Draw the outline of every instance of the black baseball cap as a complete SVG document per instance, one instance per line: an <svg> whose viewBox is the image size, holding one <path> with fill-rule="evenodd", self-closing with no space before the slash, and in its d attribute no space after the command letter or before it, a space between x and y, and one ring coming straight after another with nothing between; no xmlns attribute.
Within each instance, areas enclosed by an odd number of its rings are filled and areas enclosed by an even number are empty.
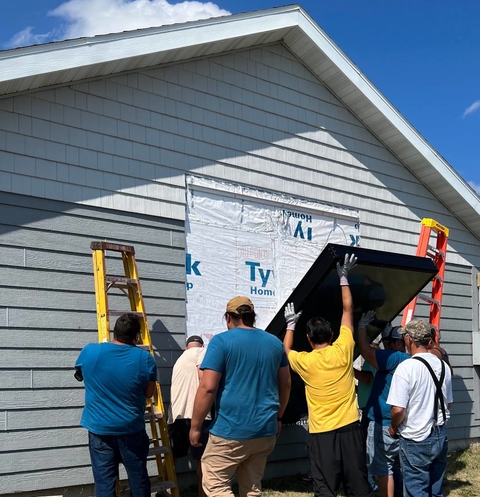
<svg viewBox="0 0 480 497"><path fill-rule="evenodd" d="M187 345L193 342L196 342L202 345L204 345L204 341L203 340L200 336L194 335L192 335L187 339L186 344Z"/></svg>

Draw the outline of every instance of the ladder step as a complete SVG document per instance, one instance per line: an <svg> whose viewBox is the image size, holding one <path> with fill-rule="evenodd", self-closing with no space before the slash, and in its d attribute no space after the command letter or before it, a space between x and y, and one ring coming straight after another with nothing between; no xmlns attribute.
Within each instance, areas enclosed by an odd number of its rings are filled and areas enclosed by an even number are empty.
<svg viewBox="0 0 480 497"><path fill-rule="evenodd" d="M445 258L445 253L442 251L434 247L429 245L427 250L427 254L425 255L428 255L433 258L434 257L438 255L442 256L442 258Z"/></svg>
<svg viewBox="0 0 480 497"><path fill-rule="evenodd" d="M166 454L166 453L170 452L170 451L169 447L165 446L161 446L157 447L151 447L149 450L148 455L150 456L162 454Z"/></svg>
<svg viewBox="0 0 480 497"><path fill-rule="evenodd" d="M440 302L437 300L425 294L421 293L419 295L418 293L418 298L420 298L425 301L435 305L440 306Z"/></svg>
<svg viewBox="0 0 480 497"><path fill-rule="evenodd" d="M151 486L151 492L154 493L165 491L170 489L175 488L175 482L168 480L167 481L153 482ZM121 497L131 497L131 490L128 484L124 485L121 485L120 492Z"/></svg>
<svg viewBox="0 0 480 497"><path fill-rule="evenodd" d="M109 315L112 316L120 316L124 314L133 314L140 318L146 317L144 313L130 310L118 311L120 310L109 310Z"/></svg>
<svg viewBox="0 0 480 497"><path fill-rule="evenodd" d="M111 287L112 286L121 285L125 286L132 285L137 285L139 280L130 278L122 277L106 276L105 279L106 282L112 283Z"/></svg>
<svg viewBox="0 0 480 497"><path fill-rule="evenodd" d="M173 488L175 488L175 482L169 480L161 482L153 483L152 484L151 489L153 494L153 492L159 492Z"/></svg>
<svg viewBox="0 0 480 497"><path fill-rule="evenodd" d="M146 421L148 421L152 419L161 419L165 416L164 415L162 412L146 412L144 415L145 422Z"/></svg>
<svg viewBox="0 0 480 497"><path fill-rule="evenodd" d="M136 344L137 347L147 351L149 351L151 347L151 345L147 344Z"/></svg>
<svg viewBox="0 0 480 497"><path fill-rule="evenodd" d="M133 246L123 245L125 244L120 244L105 242L98 242L93 241L90 246L91 250L108 250L118 252L126 252L131 254L135 254L135 250Z"/></svg>

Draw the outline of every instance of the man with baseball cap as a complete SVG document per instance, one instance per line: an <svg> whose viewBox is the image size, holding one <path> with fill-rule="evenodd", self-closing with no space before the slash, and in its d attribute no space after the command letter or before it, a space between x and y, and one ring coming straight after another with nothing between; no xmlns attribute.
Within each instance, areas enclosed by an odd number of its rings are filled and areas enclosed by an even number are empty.
<svg viewBox="0 0 480 497"><path fill-rule="evenodd" d="M205 497L202 485L202 469L200 460L203 454L208 437L209 415L203 424L201 438L203 446L199 447L190 446L189 436L194 400L203 372L199 369L206 352L203 340L200 336L192 335L187 339L185 350L176 362L172 370L171 391L171 400L168 419L168 429L174 460L187 456L189 449L193 460L197 461L198 497Z"/></svg>
<svg viewBox="0 0 480 497"><path fill-rule="evenodd" d="M391 423L389 430L391 437L400 437L400 460L403 472L405 495L411 497L443 496L442 487L444 475L446 470L448 446L446 428L450 406L453 400L450 368L445 363L428 351L432 337L431 325L420 319L413 319L404 327L399 328L398 333L404 336L406 348L412 357L398 366L393 377L387 403L391 405Z"/></svg>
<svg viewBox="0 0 480 497"><path fill-rule="evenodd" d="M401 487L401 477L399 483L395 481L395 476L399 475L399 441L390 435L389 428L391 421L390 406L386 403L394 373L398 365L410 357L405 351L403 336L398 333L400 326L392 327L391 323L387 323L382 333L382 340L385 350L371 348L367 334L366 327L374 319L375 311L369 311L361 316L358 326L358 344L361 354L367 362L377 370L369 398L364 409L364 414L367 419L367 462L369 474L378 479L378 486L382 497L394 497L397 486L397 494L402 494Z"/></svg>
<svg viewBox="0 0 480 497"><path fill-rule="evenodd" d="M238 296L229 301L224 315L228 330L213 337L200 368L204 372L195 400L189 441L193 447L200 446L201 426L216 397L216 416L210 429L209 441L202 459L203 477L203 487L208 497L233 496L231 485L236 472L240 497L252 497L261 495L261 483L268 455L273 451L277 435L281 428L281 420L288 401L290 390L290 374L287 360L282 343L277 337L255 327L254 305L248 297Z"/></svg>

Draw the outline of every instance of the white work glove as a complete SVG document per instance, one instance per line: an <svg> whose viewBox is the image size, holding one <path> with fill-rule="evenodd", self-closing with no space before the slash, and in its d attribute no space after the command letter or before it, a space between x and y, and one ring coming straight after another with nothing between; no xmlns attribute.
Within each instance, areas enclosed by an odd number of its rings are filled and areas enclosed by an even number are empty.
<svg viewBox="0 0 480 497"><path fill-rule="evenodd" d="M358 323L358 328L366 328L368 324L370 324L373 320L375 316L375 312L374 310L370 310L365 313L363 313Z"/></svg>
<svg viewBox="0 0 480 497"><path fill-rule="evenodd" d="M294 304L292 303L288 303L285 308L284 314L286 322L287 322L287 330L291 330L294 331L295 329L296 323L300 317L302 313L302 311L295 313Z"/></svg>
<svg viewBox="0 0 480 497"><path fill-rule="evenodd" d="M340 266L340 262L337 262L336 268L340 279L340 286L344 286L348 285L348 280L347 278L350 270L356 266L357 258L354 254L348 255L350 254L345 254L344 264Z"/></svg>
<svg viewBox="0 0 480 497"><path fill-rule="evenodd" d="M391 323L390 322L386 324L382 332L382 339L388 338L390 334L393 327Z"/></svg>

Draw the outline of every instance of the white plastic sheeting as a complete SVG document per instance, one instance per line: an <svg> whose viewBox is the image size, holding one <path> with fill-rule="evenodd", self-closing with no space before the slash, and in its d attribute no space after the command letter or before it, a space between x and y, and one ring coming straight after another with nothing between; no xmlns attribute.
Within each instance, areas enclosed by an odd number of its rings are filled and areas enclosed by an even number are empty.
<svg viewBox="0 0 480 497"><path fill-rule="evenodd" d="M223 317L227 300L238 295L245 295L251 298L257 315L257 327L263 328L268 324L316 259L327 243L334 243L354 246L359 245L359 211L318 203L197 177L187 177L186 232L186 336L201 335L207 345L213 335L225 331L226 327Z"/></svg>

